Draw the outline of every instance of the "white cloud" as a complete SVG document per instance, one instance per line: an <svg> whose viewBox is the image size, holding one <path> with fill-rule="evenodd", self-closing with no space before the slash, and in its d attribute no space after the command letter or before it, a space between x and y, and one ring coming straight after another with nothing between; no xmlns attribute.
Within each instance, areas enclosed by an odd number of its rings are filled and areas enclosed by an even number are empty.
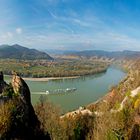
<svg viewBox="0 0 140 140"><path fill-rule="evenodd" d="M8 32L0 36L0 38L4 39L4 40L13 38L13 34L10 32Z"/></svg>
<svg viewBox="0 0 140 140"><path fill-rule="evenodd" d="M111 32L105 33L101 32L101 33L89 35L87 34L73 34L57 33L37 35L26 36L26 38L24 38L24 44L37 48L38 46L44 48L49 48L60 49L63 45L63 48L68 49L82 50L87 49L100 49L113 51L118 50L127 50L125 49L132 50L139 50L139 47L140 41L134 38L131 38L131 37L124 34L114 33L116 32Z"/></svg>
<svg viewBox="0 0 140 140"><path fill-rule="evenodd" d="M73 23L74 22L81 26L86 27L91 27L91 25L87 22L85 22L81 20L77 19L73 19Z"/></svg>
<svg viewBox="0 0 140 140"><path fill-rule="evenodd" d="M13 36L14 35L10 32L7 32L7 36L8 38L12 38Z"/></svg>
<svg viewBox="0 0 140 140"><path fill-rule="evenodd" d="M16 28L16 33L18 34L22 34L22 28Z"/></svg>

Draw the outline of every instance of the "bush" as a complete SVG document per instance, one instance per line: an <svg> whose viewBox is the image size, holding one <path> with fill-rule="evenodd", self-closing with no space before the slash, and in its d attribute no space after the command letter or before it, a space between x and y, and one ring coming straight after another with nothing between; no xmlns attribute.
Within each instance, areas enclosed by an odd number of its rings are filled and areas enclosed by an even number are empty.
<svg viewBox="0 0 140 140"><path fill-rule="evenodd" d="M53 139L59 139L57 138L61 137L60 122L59 120L60 116L60 112L61 112L59 108L54 105L47 100L43 100L43 97L41 97L40 101L37 105L36 104L34 108L37 116L38 116L38 118L41 123L41 129L47 134L48 132L52 140Z"/></svg>
<svg viewBox="0 0 140 140"><path fill-rule="evenodd" d="M2 139L6 137L9 137L8 134L11 128L12 113L12 111L14 107L14 105L12 101L10 101L4 104L0 104L0 139Z"/></svg>

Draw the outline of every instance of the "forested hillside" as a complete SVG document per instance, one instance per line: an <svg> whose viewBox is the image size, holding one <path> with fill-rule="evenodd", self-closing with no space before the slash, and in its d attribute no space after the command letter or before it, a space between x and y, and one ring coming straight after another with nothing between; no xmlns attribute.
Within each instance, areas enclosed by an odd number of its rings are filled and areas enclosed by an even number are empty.
<svg viewBox="0 0 140 140"><path fill-rule="evenodd" d="M26 60L31 59L29 60L36 59L42 59L53 60L53 58L46 53L44 52L39 51L35 49L31 49L21 46L17 44L13 45L9 46L11 45L1 45L0 48L0 58L1 58L5 59L3 58L18 59L22 59Z"/></svg>

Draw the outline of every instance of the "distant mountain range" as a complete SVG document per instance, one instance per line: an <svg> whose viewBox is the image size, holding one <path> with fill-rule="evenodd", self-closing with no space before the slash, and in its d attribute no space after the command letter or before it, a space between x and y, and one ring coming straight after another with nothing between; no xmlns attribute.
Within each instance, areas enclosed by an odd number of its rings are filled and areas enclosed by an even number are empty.
<svg viewBox="0 0 140 140"><path fill-rule="evenodd" d="M78 51L70 50L72 51L60 50L54 50L46 51L45 49L45 52L36 50L37 49L30 49L26 47L21 46L21 45L16 44L14 45L0 45L0 58L20 59L25 59L29 60L36 59L42 59L53 60L53 59L50 55L46 54L49 52L51 54L65 55L69 56L70 55L80 57L84 57L88 58L95 57L102 58L100 57L109 58L135 58L140 57L140 51L130 51L126 50L124 51L112 51L114 52L99 50L90 50Z"/></svg>
<svg viewBox="0 0 140 140"><path fill-rule="evenodd" d="M32 59L30 60L35 59L42 59L53 60L53 58L46 53L44 52L39 51L35 49L31 49L21 46L17 44L13 45L9 46L11 45L0 45L0 58L4 58L19 59L30 59L28 60Z"/></svg>
<svg viewBox="0 0 140 140"><path fill-rule="evenodd" d="M72 52L66 52L65 55L72 55L82 57L82 56L85 57L89 58L92 57L97 57L101 58L99 57L114 58L133 58L140 57L140 51L127 51L129 50L121 51L116 51L112 52L100 50L84 50L86 51Z"/></svg>
<svg viewBox="0 0 140 140"><path fill-rule="evenodd" d="M67 53L71 53L80 52L76 50L65 50L51 49L43 49L45 50L41 50L43 51L53 55L65 55Z"/></svg>

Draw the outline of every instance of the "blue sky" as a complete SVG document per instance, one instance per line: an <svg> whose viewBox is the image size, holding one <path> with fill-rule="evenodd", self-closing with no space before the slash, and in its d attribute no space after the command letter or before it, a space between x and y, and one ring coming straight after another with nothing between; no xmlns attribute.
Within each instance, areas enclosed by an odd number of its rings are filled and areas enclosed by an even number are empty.
<svg viewBox="0 0 140 140"><path fill-rule="evenodd" d="M20 44L31 48L44 49L76 50L86 50L93 49L114 51L115 50L140 50L140 0L0 0L0 10L1 8L0 17L0 44Z"/></svg>

